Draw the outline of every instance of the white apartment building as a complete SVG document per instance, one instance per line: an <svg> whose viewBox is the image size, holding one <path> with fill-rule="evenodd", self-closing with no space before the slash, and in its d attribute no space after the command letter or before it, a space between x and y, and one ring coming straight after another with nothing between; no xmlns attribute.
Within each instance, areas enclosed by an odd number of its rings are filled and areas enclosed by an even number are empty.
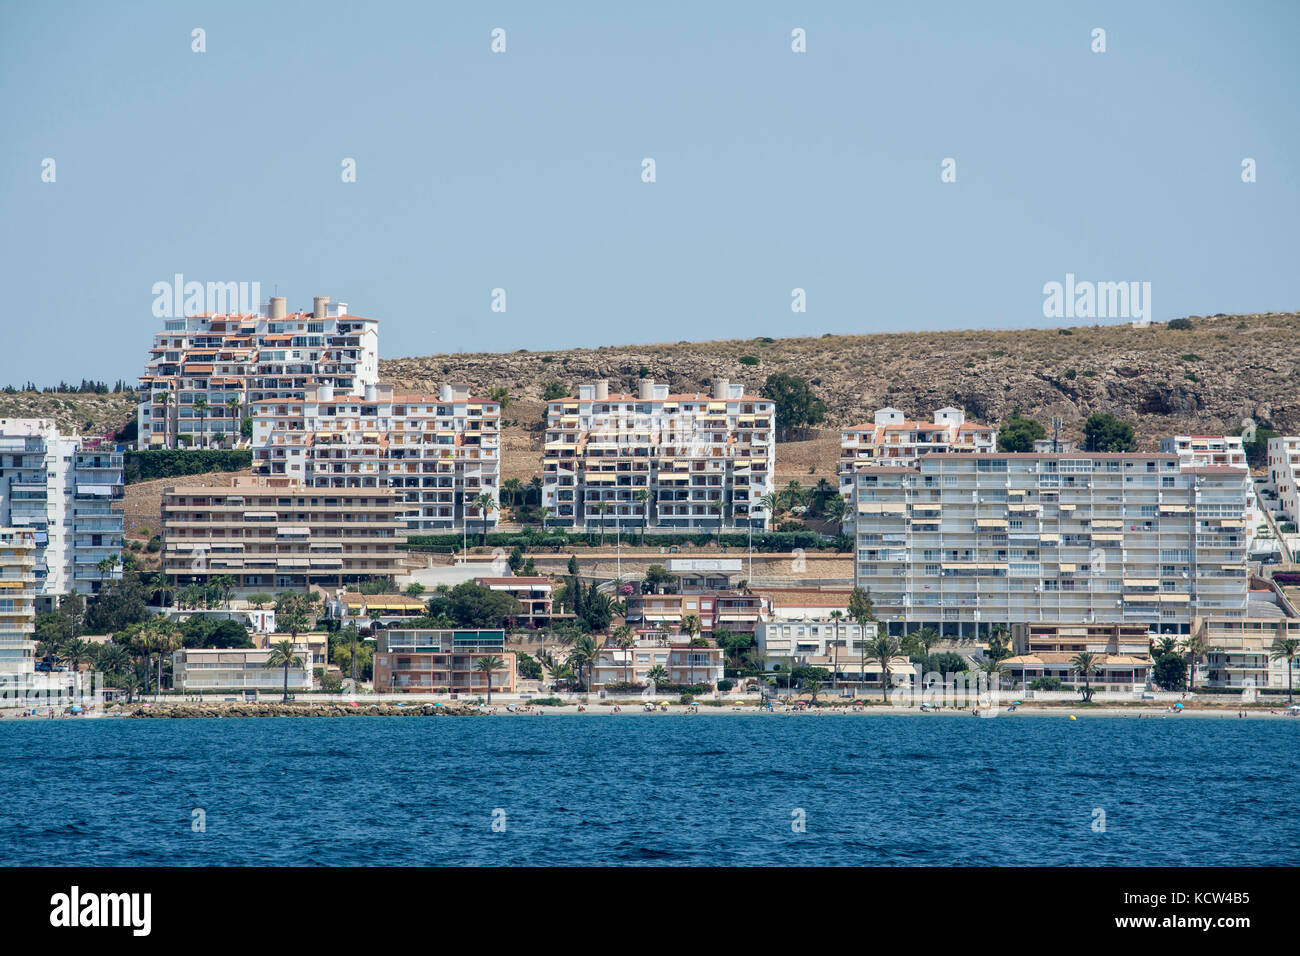
<svg viewBox="0 0 1300 956"><path fill-rule="evenodd" d="M693 647L686 643L668 643L652 638L641 638L628 648L607 645L601 648L593 665L591 679L593 689L602 690L607 684L626 682L646 684L650 681L650 673L656 667L663 667L669 684L716 684L724 678L725 668L723 649L716 647Z"/></svg>
<svg viewBox="0 0 1300 956"><path fill-rule="evenodd" d="M879 662L864 662L868 644L878 636L879 626L875 621L862 626L852 621L823 619L761 622L755 628L756 647L768 660L769 666L777 662L784 668L796 666L812 666L830 668L843 680L865 675L866 681L879 680ZM896 672L902 667L910 668L908 657L893 658L890 672Z"/></svg>
<svg viewBox="0 0 1300 956"><path fill-rule="evenodd" d="M715 531L719 528L767 528L770 517L759 508L757 499L774 488L775 450L775 415L773 402L744 392L743 385L717 379L710 393L670 394L668 386L644 379L635 394L610 392L607 380L580 385L577 395L548 403L543 475L543 506L549 509L548 525L590 531L606 527Z"/></svg>
<svg viewBox="0 0 1300 956"><path fill-rule="evenodd" d="M328 383L344 393L362 396L366 386L378 383L378 320L348 314L346 302L331 305L328 297L315 297L312 312L287 313L284 297L273 297L261 314L202 314L164 320L164 330L156 334L145 372L140 379L141 404L138 410L138 449L177 447L178 436L188 436L191 448L238 443L241 423L253 403L269 399L302 398L309 387Z"/></svg>
<svg viewBox="0 0 1300 956"><path fill-rule="evenodd" d="M1277 495L1280 509L1292 523L1300 520L1300 457L1300 436L1280 436L1269 439L1267 449L1267 487Z"/></svg>
<svg viewBox="0 0 1300 956"><path fill-rule="evenodd" d="M924 455L935 453L989 453L997 450L997 428L966 421L964 410L954 407L945 407L934 412L932 422L908 421L902 411L892 408L879 409L875 414L874 421L842 430L839 472L841 493L847 498L851 496L853 470L860 465L910 465Z"/></svg>
<svg viewBox="0 0 1300 956"><path fill-rule="evenodd" d="M1154 633L1186 634L1194 616L1241 617L1246 609L1248 586L1245 560L1248 474L1230 466L1184 467L1173 454L930 454L908 467L860 467L855 476L853 509L856 527L855 584L870 590L878 616L896 633L932 625L945 637L987 636L993 626L1033 622L1074 623L1141 623Z"/></svg>
<svg viewBox="0 0 1300 956"><path fill-rule="evenodd" d="M173 687L185 693L209 691L245 691L282 692L285 685L285 671L282 666L267 667L273 651L268 649L183 649L172 652ZM290 693L311 691L314 686L314 666L319 663L306 643L294 644L295 655L300 658L302 664L288 668L288 689Z"/></svg>
<svg viewBox="0 0 1300 956"><path fill-rule="evenodd" d="M1182 467L1200 467L1221 466L1235 468L1249 474L1249 467L1241 436L1223 435L1188 435L1161 438L1161 452L1177 455ZM1267 529L1266 519L1259 507L1253 480L1247 480L1247 551L1251 550L1258 532Z"/></svg>
<svg viewBox="0 0 1300 956"><path fill-rule="evenodd" d="M123 454L112 445L84 440L76 434L63 435L50 419L0 419L0 527L22 527L32 531L36 548L35 579L39 609L48 610L61 595L70 593L95 594L104 582L122 577L123 514L112 507L123 495ZM116 561L112 569L99 567L104 560Z"/></svg>
<svg viewBox="0 0 1300 956"><path fill-rule="evenodd" d="M0 682L14 679L14 675L32 675L34 671L35 574L36 548L34 533L30 529L0 527Z"/></svg>
<svg viewBox="0 0 1300 956"><path fill-rule="evenodd" d="M473 396L466 385L442 385L438 395L397 395L391 386L366 385L360 395L340 392L329 384L305 388L303 397L264 400L253 403L253 473L294 478L313 488L391 488L397 491L410 532L447 532L465 527L478 531L495 527L498 519L501 435L499 401ZM492 508L484 508L475 502L482 494L491 498Z"/></svg>

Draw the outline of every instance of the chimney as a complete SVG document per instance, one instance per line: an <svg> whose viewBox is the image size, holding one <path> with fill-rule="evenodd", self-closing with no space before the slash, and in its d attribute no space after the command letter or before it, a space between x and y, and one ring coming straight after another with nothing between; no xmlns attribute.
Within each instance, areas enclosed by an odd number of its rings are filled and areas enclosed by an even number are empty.
<svg viewBox="0 0 1300 956"><path fill-rule="evenodd" d="M270 303L268 319L284 319L286 315L286 297L271 297Z"/></svg>
<svg viewBox="0 0 1300 956"><path fill-rule="evenodd" d="M328 317L328 306L330 299L326 296L315 296L313 299L313 318L322 319Z"/></svg>
<svg viewBox="0 0 1300 956"><path fill-rule="evenodd" d="M729 380L720 378L714 380L713 391L713 397L716 399L725 399L728 397L729 385Z"/></svg>
<svg viewBox="0 0 1300 956"><path fill-rule="evenodd" d="M638 394L639 399L644 401L653 399L654 395L654 381L651 379L640 379Z"/></svg>
<svg viewBox="0 0 1300 956"><path fill-rule="evenodd" d="M609 384L607 379L596 380L595 387L595 400L599 401L608 400L609 394Z"/></svg>

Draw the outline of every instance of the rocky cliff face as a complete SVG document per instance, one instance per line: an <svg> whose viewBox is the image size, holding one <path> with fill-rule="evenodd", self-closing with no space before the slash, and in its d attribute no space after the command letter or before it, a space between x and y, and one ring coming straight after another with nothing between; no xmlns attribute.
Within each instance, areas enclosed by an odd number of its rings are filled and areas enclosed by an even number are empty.
<svg viewBox="0 0 1300 956"><path fill-rule="evenodd" d="M465 382L484 392L495 386L507 386L513 399L536 403L548 382L575 383L608 377L612 389L631 390L641 376L670 384L674 390L697 390L718 377L744 382L754 390L772 373L786 372L807 378L828 407L830 427L870 420L875 409L889 404L921 419L945 404L963 406L974 420L998 424L1017 409L1047 425L1056 414L1065 420L1064 438L1080 438L1082 421L1093 412L1109 412L1133 424L1144 447L1155 447L1160 436L1178 433L1238 433L1247 417L1261 426L1292 433L1300 429L1300 389L1296 375L1300 360L1300 313L1191 317L1192 329L1170 329L1165 323L1139 328L1127 324L1005 331L960 331L741 340L554 351L442 355L381 361L381 378L402 388L427 389L446 381Z"/></svg>

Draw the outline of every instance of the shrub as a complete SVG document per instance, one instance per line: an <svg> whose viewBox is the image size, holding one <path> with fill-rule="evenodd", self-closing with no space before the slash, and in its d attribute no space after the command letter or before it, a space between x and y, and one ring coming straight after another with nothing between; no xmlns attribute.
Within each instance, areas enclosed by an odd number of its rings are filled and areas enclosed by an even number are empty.
<svg viewBox="0 0 1300 956"><path fill-rule="evenodd" d="M220 471L231 472L250 467L252 460L251 450L214 450L165 449L144 451L130 451L126 453L124 463L124 481L128 483ZM190 436L181 434L180 439L188 441Z"/></svg>
<svg viewBox="0 0 1300 956"><path fill-rule="evenodd" d="M733 681L728 679L718 681L717 688L719 692L726 692L731 690L735 685Z"/></svg>
<svg viewBox="0 0 1300 956"><path fill-rule="evenodd" d="M154 535L149 540L146 547L147 552L151 553L155 553L161 550L162 546L162 542L160 536Z"/></svg>
<svg viewBox="0 0 1300 956"><path fill-rule="evenodd" d="M1056 677L1038 677L1029 684L1031 690L1056 691L1060 691L1062 684L1061 679Z"/></svg>
<svg viewBox="0 0 1300 956"><path fill-rule="evenodd" d="M1169 321L1166 326L1172 330L1190 330L1194 328L1192 321L1188 318L1178 318Z"/></svg>
<svg viewBox="0 0 1300 956"><path fill-rule="evenodd" d="M760 364L760 360L756 356L748 355L744 355L739 358L740 364L748 366L756 366Z"/></svg>

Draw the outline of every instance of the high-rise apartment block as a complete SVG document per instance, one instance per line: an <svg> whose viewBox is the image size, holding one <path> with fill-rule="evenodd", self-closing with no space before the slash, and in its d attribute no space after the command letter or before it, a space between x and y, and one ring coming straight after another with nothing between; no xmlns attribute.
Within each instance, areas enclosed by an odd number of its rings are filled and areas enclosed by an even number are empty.
<svg viewBox="0 0 1300 956"><path fill-rule="evenodd" d="M123 497L123 455L115 446L60 433L54 421L46 419L0 419L0 527L26 528L32 532L36 549L34 571L39 610L50 609L59 596L73 592L88 594L97 592L104 582L122 577L123 514L112 505Z"/></svg>
<svg viewBox="0 0 1300 956"><path fill-rule="evenodd" d="M331 306L328 297L315 297L312 312L287 313L284 297L274 297L261 314L206 314L164 319L164 330L156 334L145 374L140 379L141 403L138 410L138 448L177 447L178 439L191 447L228 446L239 441L241 421L253 403L270 399L302 398L308 388L325 383L344 393L362 396L366 386L378 383L378 320L348 314L346 302Z"/></svg>
<svg viewBox="0 0 1300 956"><path fill-rule="evenodd" d="M773 402L744 392L744 386L717 379L709 393L672 394L667 386L643 378L636 393L611 393L606 380L580 385L577 395L548 402L542 502L549 512L548 525L590 531L603 527L681 529L710 532L722 528L766 528L770 517L758 506L761 496L774 489L775 449L775 415Z"/></svg>
<svg viewBox="0 0 1300 956"><path fill-rule="evenodd" d="M6 681L13 681L16 675L31 675L34 671L34 633L36 586L35 581L36 549L34 532L28 529L0 527L0 687Z"/></svg>
<svg viewBox="0 0 1300 956"><path fill-rule="evenodd" d="M163 489L163 571L176 585L203 584L228 576L236 589L257 591L333 587L401 573L403 553L397 550L406 533L401 506L388 488L311 488L289 478L242 477L234 479L230 487L170 487Z"/></svg>
<svg viewBox="0 0 1300 956"><path fill-rule="evenodd" d="M1280 436L1269 439L1267 447L1267 486L1277 497L1280 510L1293 522L1300 520L1300 436Z"/></svg>
<svg viewBox="0 0 1300 956"><path fill-rule="evenodd" d="M500 487L500 402L473 395L467 386L443 385L437 395L396 395L391 386L366 385L360 396L342 392L327 384L306 389L304 397L264 400L253 403L253 467L257 475L288 477L317 489L392 488L409 531L428 533L462 528L466 519L475 531L496 526ZM479 500L486 494L490 507Z"/></svg>
<svg viewBox="0 0 1300 956"><path fill-rule="evenodd" d="M851 495L853 470L860 465L910 465L924 455L936 453L990 453L997 450L997 428L966 421L963 409L946 407L934 412L933 422L908 421L902 412L893 408L880 409L875 414L873 422L844 429L841 433L840 490L847 497Z"/></svg>
<svg viewBox="0 0 1300 956"><path fill-rule="evenodd" d="M855 582L870 590L878 617L895 631L932 625L945 636L987 635L992 626L1030 623L1142 623L1155 633L1188 634L1193 617L1240 618L1247 608L1248 583L1245 559L1248 474L1236 467L1182 465L1174 454L928 454L909 467L859 467L854 477L853 506L856 535Z"/></svg>

